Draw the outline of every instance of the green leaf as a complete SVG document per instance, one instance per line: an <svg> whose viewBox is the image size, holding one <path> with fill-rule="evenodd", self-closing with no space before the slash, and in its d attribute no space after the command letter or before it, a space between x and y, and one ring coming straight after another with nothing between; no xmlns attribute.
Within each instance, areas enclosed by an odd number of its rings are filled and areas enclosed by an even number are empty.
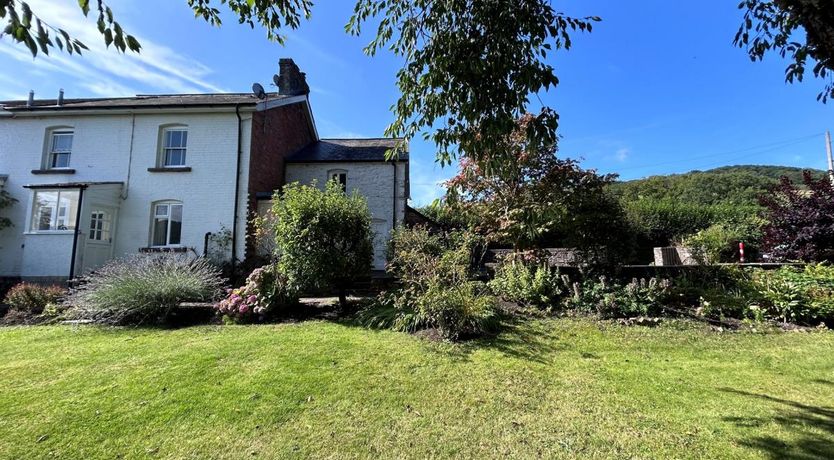
<svg viewBox="0 0 834 460"><path fill-rule="evenodd" d="M79 7L80 7L84 15L87 16L89 12L90 8L89 7L89 0L78 0Z"/></svg>

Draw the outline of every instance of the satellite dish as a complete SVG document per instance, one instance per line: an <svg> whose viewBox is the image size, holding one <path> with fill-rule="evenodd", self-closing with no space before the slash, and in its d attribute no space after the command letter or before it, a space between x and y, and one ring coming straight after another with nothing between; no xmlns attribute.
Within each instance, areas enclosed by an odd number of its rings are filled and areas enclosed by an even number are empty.
<svg viewBox="0 0 834 460"><path fill-rule="evenodd" d="M275 86L276 87L280 87L280 83L279 85L280 79L279 75L275 74L274 74L272 79Z"/></svg>
<svg viewBox="0 0 834 460"><path fill-rule="evenodd" d="M254 83L252 86L252 91L257 98L262 100L266 98L266 93L262 85L258 83Z"/></svg>

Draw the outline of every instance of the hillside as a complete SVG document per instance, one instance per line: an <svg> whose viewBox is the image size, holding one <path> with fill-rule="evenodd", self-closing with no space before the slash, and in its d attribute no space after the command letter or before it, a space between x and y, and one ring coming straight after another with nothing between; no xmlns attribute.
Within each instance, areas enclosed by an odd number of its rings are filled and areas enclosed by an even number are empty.
<svg viewBox="0 0 834 460"><path fill-rule="evenodd" d="M755 165L739 165L722 167L704 171L692 171L687 173L648 177L643 179L619 182L611 186L612 191L626 201L635 201L647 199L657 200L684 201L691 204L711 205L716 204L755 205L760 195L764 193L784 175L801 184L803 169L794 167ZM814 175L824 175L825 171L813 170Z"/></svg>

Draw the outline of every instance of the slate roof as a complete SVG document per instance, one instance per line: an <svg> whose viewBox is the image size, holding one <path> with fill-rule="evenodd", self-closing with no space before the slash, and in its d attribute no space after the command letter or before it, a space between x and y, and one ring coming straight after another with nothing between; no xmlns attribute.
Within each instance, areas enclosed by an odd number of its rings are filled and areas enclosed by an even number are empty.
<svg viewBox="0 0 834 460"><path fill-rule="evenodd" d="M330 162L375 162L386 161L385 156L386 152L404 140L397 138L372 138L368 139L323 139L309 145L286 159L287 163ZM408 153L406 144L406 151L399 154L397 161L408 161Z"/></svg>
<svg viewBox="0 0 834 460"><path fill-rule="evenodd" d="M259 101L252 93L220 93L216 94L183 94L161 95L138 95L134 97L110 98L89 98L71 99L65 98L62 105L58 107L56 99L36 99L31 107L26 106L27 100L0 101L0 108L9 111L53 110L118 109L141 108L175 108L198 107L227 106L239 104L246 105L254 105ZM289 97L275 93L268 93L268 100L273 100Z"/></svg>

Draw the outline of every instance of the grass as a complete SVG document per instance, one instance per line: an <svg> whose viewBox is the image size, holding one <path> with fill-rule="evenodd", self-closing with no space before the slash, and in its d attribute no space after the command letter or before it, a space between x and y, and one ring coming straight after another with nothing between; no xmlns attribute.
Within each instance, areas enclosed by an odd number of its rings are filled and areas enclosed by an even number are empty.
<svg viewBox="0 0 834 460"><path fill-rule="evenodd" d="M834 446L834 333L716 333L686 323L668 323L656 329L601 324L581 318L522 321L497 337L463 345L433 343L414 336L321 321L265 326L203 326L175 330L80 327L21 327L0 329L0 458L367 458L437 457L654 458L832 458Z"/></svg>

